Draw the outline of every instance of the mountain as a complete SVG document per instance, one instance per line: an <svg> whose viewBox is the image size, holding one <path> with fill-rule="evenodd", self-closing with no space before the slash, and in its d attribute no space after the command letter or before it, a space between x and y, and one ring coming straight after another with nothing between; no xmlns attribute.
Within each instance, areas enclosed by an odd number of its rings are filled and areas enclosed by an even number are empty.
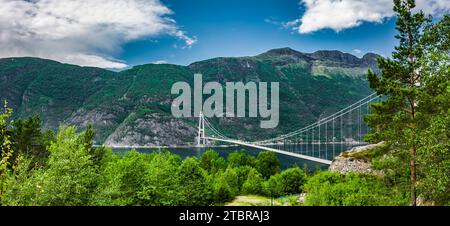
<svg viewBox="0 0 450 226"><path fill-rule="evenodd" d="M368 54L361 58L337 51L320 51L313 53L303 53L287 48L271 50L265 53L251 57L217 58L197 62L187 66L164 64L151 64L136 66L123 72L114 72L102 69L64 64L49 60L33 58L10 58L0 59L0 97L7 100L15 112L13 118L21 118L40 114L45 128L56 129L62 124L76 125L81 129L92 123L97 132L96 142L119 146L140 145L182 145L193 143L197 132L195 118L181 119L173 118L170 110L171 102L176 96L170 95L171 86L176 82L183 81L193 84L193 73L202 73L204 82L213 81L226 82L251 81L280 82L280 123L277 128L268 130L259 129L260 118L233 119L235 118L211 119L211 121L227 135L234 138L249 139L269 137L288 132L309 124L354 102L372 93L367 83L366 76L369 67L377 72L376 54Z"/></svg>

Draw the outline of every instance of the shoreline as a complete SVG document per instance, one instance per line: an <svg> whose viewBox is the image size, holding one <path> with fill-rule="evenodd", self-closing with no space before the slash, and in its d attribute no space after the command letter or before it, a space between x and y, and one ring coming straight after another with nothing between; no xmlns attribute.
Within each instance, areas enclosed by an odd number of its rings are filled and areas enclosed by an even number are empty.
<svg viewBox="0 0 450 226"><path fill-rule="evenodd" d="M216 148L238 147L242 145L236 145L232 144L234 145L204 145L200 146L194 145L185 145L163 146L145 146L135 145L131 146L123 145L93 145L93 147L106 147L114 149L175 149L173 148L187 149L196 148L194 149ZM345 145L367 144L364 142L329 142L325 144L332 145L340 145L338 144ZM282 143L270 143L265 145L269 146L272 146L283 145ZM308 143L314 145L324 144L326 143L315 142L313 143ZM306 143L299 143L296 145L305 145Z"/></svg>
<svg viewBox="0 0 450 226"><path fill-rule="evenodd" d="M219 148L236 147L240 145L206 145L202 146L192 145L187 145L167 146L129 146L123 145L125 146L117 145L93 145L93 147L106 147L114 149L175 149L173 148L188 149L194 148L197 149L212 148L219 147Z"/></svg>

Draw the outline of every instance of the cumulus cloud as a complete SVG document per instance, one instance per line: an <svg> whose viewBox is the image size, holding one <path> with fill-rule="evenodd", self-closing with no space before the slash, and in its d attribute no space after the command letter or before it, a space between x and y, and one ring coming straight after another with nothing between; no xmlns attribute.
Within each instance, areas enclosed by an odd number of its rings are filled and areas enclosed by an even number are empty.
<svg viewBox="0 0 450 226"><path fill-rule="evenodd" d="M305 7L305 12L302 18L286 23L297 30L301 33L308 33L327 28L335 30L337 32L360 25L364 22L368 22L381 23L386 19L394 16L392 0L301 0L300 4ZM417 0L417 10L423 10L425 14L435 15L439 15L450 11L450 0Z"/></svg>
<svg viewBox="0 0 450 226"><path fill-rule="evenodd" d="M29 0L0 0L0 57L11 57L30 56L46 58L84 66L94 66L106 68L122 68L128 66L124 62L114 59L111 56L121 51L121 46L125 43L135 40L162 35L171 35L183 41L189 47L196 43L196 38L188 36L185 31L180 30L174 20L170 18L172 11L158 0Z"/></svg>

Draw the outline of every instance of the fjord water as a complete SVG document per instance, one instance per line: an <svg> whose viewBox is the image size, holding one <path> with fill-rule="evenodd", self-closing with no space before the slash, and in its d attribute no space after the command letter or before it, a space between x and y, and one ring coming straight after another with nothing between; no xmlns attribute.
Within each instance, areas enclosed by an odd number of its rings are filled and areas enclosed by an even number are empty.
<svg viewBox="0 0 450 226"><path fill-rule="evenodd" d="M168 151L179 156L183 159L187 157L195 157L200 158L204 152L211 149L217 151L221 157L227 158L229 154L236 150L241 151L242 150L249 155L256 156L261 150L254 148L239 146L228 146L226 147L221 146L217 147L213 147L199 148L195 147L177 148L135 148L136 151L143 153L150 153L162 151ZM332 157L338 155L342 152L348 150L354 146L351 144L327 144L329 145L321 144L309 144L308 146L304 145L283 145L282 149L292 151L296 153L310 155L318 158L320 152L320 158L332 160ZM280 154L276 154L280 162L281 169L283 170L297 165L302 168L306 165L311 172L318 168L327 169L328 165L317 163L310 161ZM132 149L130 148L112 148L117 153L124 153ZM276 149L278 146L274 146Z"/></svg>

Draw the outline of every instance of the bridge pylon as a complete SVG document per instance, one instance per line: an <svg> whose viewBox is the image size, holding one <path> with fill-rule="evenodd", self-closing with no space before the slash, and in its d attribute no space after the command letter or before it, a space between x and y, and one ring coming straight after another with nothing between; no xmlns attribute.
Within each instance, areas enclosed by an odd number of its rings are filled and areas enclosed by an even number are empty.
<svg viewBox="0 0 450 226"><path fill-rule="evenodd" d="M197 142L197 146L201 147L202 146L206 145L205 127L205 124L203 112L200 112L199 116L198 133Z"/></svg>

